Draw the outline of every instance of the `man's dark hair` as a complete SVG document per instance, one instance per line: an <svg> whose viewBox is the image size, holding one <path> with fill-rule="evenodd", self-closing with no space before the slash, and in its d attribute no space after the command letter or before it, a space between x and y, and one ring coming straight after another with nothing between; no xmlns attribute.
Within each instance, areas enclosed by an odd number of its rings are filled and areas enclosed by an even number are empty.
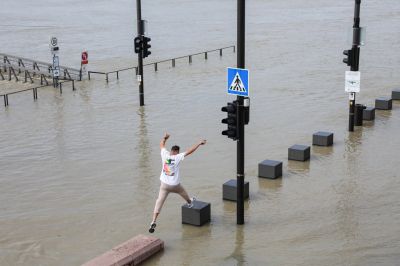
<svg viewBox="0 0 400 266"><path fill-rule="evenodd" d="M180 148L179 146L175 145L173 147L172 145L171 151L174 151L179 152Z"/></svg>

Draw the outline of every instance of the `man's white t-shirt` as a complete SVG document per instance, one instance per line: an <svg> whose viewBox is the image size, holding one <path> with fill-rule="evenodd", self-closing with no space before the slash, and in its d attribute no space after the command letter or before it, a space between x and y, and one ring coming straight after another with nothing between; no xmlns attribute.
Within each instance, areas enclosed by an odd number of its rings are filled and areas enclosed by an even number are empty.
<svg viewBox="0 0 400 266"><path fill-rule="evenodd" d="M180 162L184 160L185 154L186 153L180 153L176 155L171 155L169 154L171 153L164 148L161 150L162 166L162 172L161 170L160 180L165 184L174 186L180 184L179 170Z"/></svg>

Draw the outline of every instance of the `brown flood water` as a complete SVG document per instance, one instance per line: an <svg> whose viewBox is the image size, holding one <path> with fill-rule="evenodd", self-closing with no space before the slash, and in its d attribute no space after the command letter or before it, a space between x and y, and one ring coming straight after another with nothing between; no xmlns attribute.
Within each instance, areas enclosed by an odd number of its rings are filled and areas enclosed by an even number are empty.
<svg viewBox="0 0 400 266"><path fill-rule="evenodd" d="M119 82L112 78L108 85L101 77L79 83L75 92L65 89L62 95L52 88L39 90L39 101L33 102L31 93L9 96L10 106L0 110L0 265L79 265L130 238L147 231L159 186L160 160L158 142L166 130L172 135L167 147L177 143L184 149L204 137L209 142L181 164L182 183L191 194L212 204L212 221L208 226L196 227L181 224L181 199L175 195L170 196L161 214L155 235L166 242L166 250L148 261L147 265L400 265L400 183L399 162L400 102L395 102L392 111L377 111L375 121L366 123L351 134L347 133L348 97L344 91L344 71L348 69L342 62L342 50L350 48L346 41L346 30L352 26L354 1L258 0L247 2L247 43L246 66L250 69L251 120L246 129L246 180L250 182L250 198L245 205L245 226L236 226L236 203L222 201L222 184L235 176L236 144L221 135L223 114L219 108L232 98L225 94L225 67L235 66L236 54L227 51L221 59L217 53L206 61L197 56L189 67L186 61L177 61L177 67L172 69L169 64L161 65L157 74L149 67L145 72L145 108L138 108L137 84L132 72L121 73ZM110 69L134 64L135 1L64 1L56 6L50 0L30 1L22 0L0 4L1 25L0 34L1 52L49 61L48 41L51 34L60 37L61 64L77 66L82 48L89 49L90 70ZM143 2L143 16L148 20L153 52L148 62L233 44L236 37L236 2L231 0L213 1L156 1ZM367 27L367 44L361 50L362 87L356 101L372 106L376 97L388 95L400 83L400 1L369 0L362 3L361 24ZM335 145L330 148L312 147L311 162L287 162L287 149L294 144L311 144L311 135L318 130L335 132ZM257 164L264 159L283 160L284 178L271 181L257 178Z"/></svg>

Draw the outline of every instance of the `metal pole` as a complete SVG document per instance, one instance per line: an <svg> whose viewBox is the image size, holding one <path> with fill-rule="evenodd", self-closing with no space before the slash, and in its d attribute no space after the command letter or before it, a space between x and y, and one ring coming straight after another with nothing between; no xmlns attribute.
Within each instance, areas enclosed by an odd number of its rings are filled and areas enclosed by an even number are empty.
<svg viewBox="0 0 400 266"><path fill-rule="evenodd" d="M237 96L238 106L238 116L239 128L238 132L239 134L239 138L237 142L237 224L240 225L244 224L244 178L245 180L244 171L244 142L245 138L244 123L244 111L243 107L244 97L240 96ZM238 49L237 58L237 68L245 68L245 0L237 0L237 44Z"/></svg>
<svg viewBox="0 0 400 266"><path fill-rule="evenodd" d="M358 38L357 34L354 29L359 29L360 27L360 10L361 0L355 0L354 20L353 29L353 39L352 50L355 55L355 60L354 64L351 65L351 71L358 71L359 69L359 63L360 51L359 44L355 42ZM352 132L354 131L354 122L356 98L356 93L353 93L353 97L349 101L349 131Z"/></svg>
<svg viewBox="0 0 400 266"><path fill-rule="evenodd" d="M143 67L143 50L141 50L141 51L138 55L138 73L141 77L140 81L139 82L139 92L140 102L140 106L144 106L144 86ZM141 0L136 0L137 10L137 32L140 37L144 35L142 24L141 11Z"/></svg>

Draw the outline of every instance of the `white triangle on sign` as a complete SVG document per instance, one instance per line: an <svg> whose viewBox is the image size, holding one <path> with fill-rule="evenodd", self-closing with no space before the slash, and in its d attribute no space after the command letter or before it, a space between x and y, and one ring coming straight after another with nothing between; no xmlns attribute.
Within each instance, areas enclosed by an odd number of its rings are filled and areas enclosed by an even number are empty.
<svg viewBox="0 0 400 266"><path fill-rule="evenodd" d="M246 92L246 88L245 88L243 83L238 72L237 72L230 86L229 90L233 91Z"/></svg>

